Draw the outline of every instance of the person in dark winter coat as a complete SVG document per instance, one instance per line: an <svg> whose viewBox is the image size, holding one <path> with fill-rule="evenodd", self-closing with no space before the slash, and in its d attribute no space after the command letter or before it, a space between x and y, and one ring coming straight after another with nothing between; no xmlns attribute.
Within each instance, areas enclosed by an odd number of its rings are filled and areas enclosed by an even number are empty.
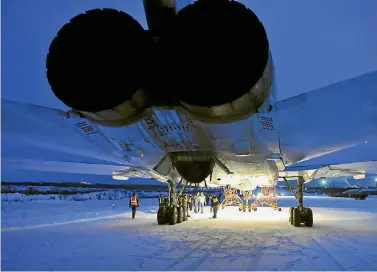
<svg viewBox="0 0 377 272"><path fill-rule="evenodd" d="M213 204L212 206L213 200L212 201L213 196L211 195L209 195L209 202L210 210L211 214L213 210Z"/></svg>
<svg viewBox="0 0 377 272"><path fill-rule="evenodd" d="M219 205L220 204L218 198L217 199L216 195L212 197L212 201L211 205L213 210L214 216L213 214L213 218L217 218L217 214Z"/></svg>
<svg viewBox="0 0 377 272"><path fill-rule="evenodd" d="M190 194L188 197L188 206L190 211L192 211L193 198Z"/></svg>
<svg viewBox="0 0 377 272"><path fill-rule="evenodd" d="M137 207L139 207L139 201L138 197L137 197L135 192L134 192L131 197L129 203L129 207L132 208L132 219L135 219L136 211Z"/></svg>

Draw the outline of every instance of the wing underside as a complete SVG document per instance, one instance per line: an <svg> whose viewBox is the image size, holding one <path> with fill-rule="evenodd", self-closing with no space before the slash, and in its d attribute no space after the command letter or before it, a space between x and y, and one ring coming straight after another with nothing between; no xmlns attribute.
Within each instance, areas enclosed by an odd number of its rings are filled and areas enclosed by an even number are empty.
<svg viewBox="0 0 377 272"><path fill-rule="evenodd" d="M305 161L347 148L353 147L377 138L377 108L376 104L377 98L377 71L375 71L310 92L283 101L277 102L275 110L282 158L286 166ZM328 163L333 164L330 160Z"/></svg>
<svg viewBox="0 0 377 272"><path fill-rule="evenodd" d="M367 141L355 146L350 147L311 159L287 166L283 171L279 173L279 176L294 179L299 176L303 176L308 181L319 178L326 177L348 177L352 176L356 179L362 179L369 175L373 175L377 174L377 139Z"/></svg>
<svg viewBox="0 0 377 272"><path fill-rule="evenodd" d="M115 173L126 173L128 177L157 178L163 181L164 177L152 171L134 163L125 153L118 143L113 141L104 135L99 127L82 118L71 116L62 111L34 105L2 100L2 160L1 164L3 173L7 171L27 170L51 172L102 175L110 176Z"/></svg>

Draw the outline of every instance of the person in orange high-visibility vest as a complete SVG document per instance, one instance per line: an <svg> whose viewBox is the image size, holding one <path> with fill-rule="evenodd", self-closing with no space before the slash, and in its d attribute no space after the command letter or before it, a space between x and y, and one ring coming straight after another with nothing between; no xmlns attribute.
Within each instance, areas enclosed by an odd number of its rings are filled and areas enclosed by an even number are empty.
<svg viewBox="0 0 377 272"><path fill-rule="evenodd" d="M138 206L139 208L139 201L138 197L137 197L135 192L134 192L131 197L129 203L129 207L132 208L132 219L135 219L136 209Z"/></svg>

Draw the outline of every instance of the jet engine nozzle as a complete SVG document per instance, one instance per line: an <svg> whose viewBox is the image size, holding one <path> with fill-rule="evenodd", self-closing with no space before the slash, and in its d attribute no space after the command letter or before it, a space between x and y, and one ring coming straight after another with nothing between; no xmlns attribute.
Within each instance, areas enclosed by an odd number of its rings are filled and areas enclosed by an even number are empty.
<svg viewBox="0 0 377 272"><path fill-rule="evenodd" d="M54 93L61 101L75 110L80 111L86 117L100 124L111 126L120 126L139 120L148 103L148 98L144 90L147 83L145 77L148 64L153 53L154 47L152 39L139 23L126 13L112 9L95 9L76 16L61 28L57 35L51 43L46 63L48 81Z"/></svg>
<svg viewBox="0 0 377 272"><path fill-rule="evenodd" d="M170 89L179 98L181 107L189 113L195 119L206 122L229 122L245 118L256 112L261 105L265 102L271 90L272 82L272 63L267 35L264 27L255 14L243 5L235 1L225 0L201 0L184 8L178 13L170 41L170 50L174 59L174 74Z"/></svg>

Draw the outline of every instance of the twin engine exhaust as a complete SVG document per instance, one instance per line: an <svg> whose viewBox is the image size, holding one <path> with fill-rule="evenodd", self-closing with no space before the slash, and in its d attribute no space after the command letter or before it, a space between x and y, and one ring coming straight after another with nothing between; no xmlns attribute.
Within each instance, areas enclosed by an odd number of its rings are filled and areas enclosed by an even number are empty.
<svg viewBox="0 0 377 272"><path fill-rule="evenodd" d="M173 2L144 0L144 4L149 30L145 30L133 17L124 12L112 9L95 9L76 16L63 26L51 43L46 63L48 81L55 96L64 103L90 120L105 126L121 126L131 124L149 116L153 108L168 108L180 111L197 120L210 123L226 123L242 119L254 114L266 100L272 88L273 70L268 39L264 26L253 12L238 2L227 0L199 0L176 13Z"/></svg>

